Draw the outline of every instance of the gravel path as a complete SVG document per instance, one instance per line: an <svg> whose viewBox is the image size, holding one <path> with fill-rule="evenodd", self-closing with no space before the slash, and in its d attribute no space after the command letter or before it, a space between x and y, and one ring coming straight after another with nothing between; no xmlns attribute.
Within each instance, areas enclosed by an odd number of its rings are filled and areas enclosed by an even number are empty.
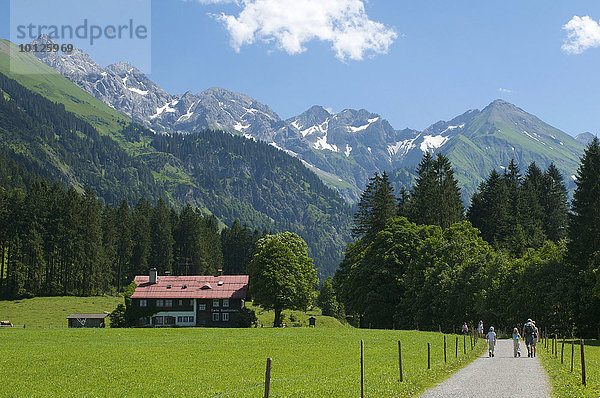
<svg viewBox="0 0 600 398"><path fill-rule="evenodd" d="M550 390L548 378L541 365L539 358L528 358L525 343L521 342L522 358L514 358L512 340L497 340L495 358L489 358L487 353L464 368L436 387L429 390L421 397L426 398L451 397L526 397L530 398L539 397L550 397Z"/></svg>

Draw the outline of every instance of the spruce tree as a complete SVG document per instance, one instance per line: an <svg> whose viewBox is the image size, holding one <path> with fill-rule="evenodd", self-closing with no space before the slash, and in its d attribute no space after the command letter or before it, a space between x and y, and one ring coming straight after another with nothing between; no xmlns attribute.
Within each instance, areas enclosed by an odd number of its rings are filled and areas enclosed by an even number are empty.
<svg viewBox="0 0 600 398"><path fill-rule="evenodd" d="M150 249L149 266L155 268L160 272L172 272L173 252L173 237L172 233L170 212L162 198L161 198L152 210L150 220Z"/></svg>
<svg viewBox="0 0 600 398"><path fill-rule="evenodd" d="M464 211L457 182L454 176L451 164L447 157L438 153L435 161L430 153L426 153L417 169L418 176L411 194L408 214L413 222L424 225L438 225L444 228L464 219Z"/></svg>
<svg viewBox="0 0 600 398"><path fill-rule="evenodd" d="M570 240L568 247L569 257L579 274L577 282L578 292L577 297L579 302L578 315L576 322L585 335L595 333L600 322L600 313L598 309L600 305L600 247L600 141L596 137L585 150L577 173L576 188L572 204L572 213L568 232Z"/></svg>
<svg viewBox="0 0 600 398"><path fill-rule="evenodd" d="M585 150L576 177L576 189L573 198L571 220L569 230L570 241L569 246L569 256L583 270L587 269L594 254L600 250L600 141L596 137Z"/></svg>
<svg viewBox="0 0 600 398"><path fill-rule="evenodd" d="M566 238L568 215L568 201L567 190L564 184L562 175L553 163L551 163L544 175L544 186L542 192L543 220L544 232L549 240L556 241Z"/></svg>
<svg viewBox="0 0 600 398"><path fill-rule="evenodd" d="M356 237L363 238L366 243L372 241L377 233L385 228L386 223L397 215L396 199L393 193L393 189L390 183L387 173L385 171L380 175L376 172L374 177L369 179L366 189L362 193L360 202L358 204L358 210L354 217L354 224L353 233Z"/></svg>

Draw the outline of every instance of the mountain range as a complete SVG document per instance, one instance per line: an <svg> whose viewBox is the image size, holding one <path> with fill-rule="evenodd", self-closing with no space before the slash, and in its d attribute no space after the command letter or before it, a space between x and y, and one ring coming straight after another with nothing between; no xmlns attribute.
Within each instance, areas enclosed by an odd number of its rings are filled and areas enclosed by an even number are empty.
<svg viewBox="0 0 600 398"><path fill-rule="evenodd" d="M21 180L33 181L31 177L23 178L7 170L27 170L35 175L70 186L80 192L89 186L103 203L114 206L126 199L133 207L143 198L155 203L160 197L177 210L189 204L206 214L214 214L221 226L230 225L236 219L254 229L273 233L287 231L298 233L306 242L321 276L331 275L339 263L344 249L350 239L352 208L334 190L328 187L298 159L268 144L217 130L201 130L196 134L158 134L134 122L127 116L97 99L30 54L22 52L12 43L0 39L0 154L3 189L25 189Z"/></svg>
<svg viewBox="0 0 600 398"><path fill-rule="evenodd" d="M467 203L480 182L488 176L491 169L503 169L514 158L523 170L532 160L545 169L553 161L562 173L570 190L574 185L571 177L575 174L579 159L589 138L585 133L576 139L519 108L503 100L496 100L481 110L469 110L449 121L440 121L421 131L407 128L398 130L380 115L366 110L347 109L335 114L318 105L313 106L300 115L284 120L268 106L246 95L221 88L213 87L197 93L169 94L129 63L117 63L102 68L86 52L76 49L72 54L56 53L37 53L40 59L87 92L111 107L122 112L157 133L192 133L207 129L219 129L254 140L263 141L298 158L327 184L336 189L349 202L356 202L369 177L375 172L403 170L404 178L399 185L410 185L416 166L426 151L441 152L452 160L462 191L463 199ZM48 37L40 37L39 42L49 41Z"/></svg>

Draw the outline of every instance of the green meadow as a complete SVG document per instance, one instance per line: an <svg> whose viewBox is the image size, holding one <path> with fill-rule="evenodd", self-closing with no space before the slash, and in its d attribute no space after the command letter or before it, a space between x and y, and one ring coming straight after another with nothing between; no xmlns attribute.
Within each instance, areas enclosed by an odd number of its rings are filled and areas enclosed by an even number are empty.
<svg viewBox="0 0 600 398"><path fill-rule="evenodd" d="M551 343L549 341L547 350L543 345L538 347L538 352L544 366L550 378L553 389L553 395L560 398L565 397L586 397L595 398L600 397L600 340L586 340L584 349L586 370L586 386L582 386L581 349L579 340L575 340L573 347L573 370L571 373L571 339L565 342L563 357L563 363L561 363L562 340L558 342L558 349L556 355L552 355Z"/></svg>
<svg viewBox="0 0 600 398"><path fill-rule="evenodd" d="M123 300L118 297L47 297L0 302L0 318L9 320L19 327L0 329L0 396L144 396L255 397L264 395L264 378L267 357L273 358L271 397L346 397L360 395L360 341L365 340L365 392L369 397L392 397L415 396L468 363L484 350L482 341L472 352L468 338L464 355L463 337L459 337L459 350L456 356L456 336L447 335L447 363L444 362L443 334L430 332L356 329L342 324L336 319L320 315L319 309L307 312L284 311L287 328L272 328L273 314L255 307L261 327L246 329L222 329L200 328L68 329L66 318L70 313L111 311ZM399 381L398 340L402 342L404 381ZM317 318L317 328L306 328L310 315ZM431 369L427 370L427 342L431 345Z"/></svg>
<svg viewBox="0 0 600 398"><path fill-rule="evenodd" d="M365 340L365 396L376 397L415 396L470 361L483 350L483 342L472 352L467 339L467 356L462 353L462 336L460 341L458 358L455 358L455 336L448 336L448 364L443 360L443 335L434 332L316 328L293 328L212 329L206 328L144 329L63 329L5 328L0 330L0 368L1 394L16 396L144 396L254 397L262 396L267 356L273 359L271 397L347 397L360 395L360 340ZM404 382L399 382L398 340L402 341L403 352ZM431 344L432 370L427 369L427 342Z"/></svg>

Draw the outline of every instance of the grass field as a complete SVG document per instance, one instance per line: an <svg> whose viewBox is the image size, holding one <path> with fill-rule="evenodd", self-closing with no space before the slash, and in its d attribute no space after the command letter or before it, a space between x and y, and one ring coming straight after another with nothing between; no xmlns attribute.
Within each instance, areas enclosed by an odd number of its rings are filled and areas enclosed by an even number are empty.
<svg viewBox="0 0 600 398"><path fill-rule="evenodd" d="M365 363L366 395L370 397L391 397L414 396L468 362L483 350L483 342L472 352L467 339L467 355L463 355L461 341L458 360L454 358L454 336L448 336L448 364L443 363L443 336L438 333L408 331L364 330L350 328L220 329L197 328L165 329L6 329L0 329L0 377L1 393L16 396L186 396L213 397L217 396L248 397L262 397L266 358L273 358L271 397L347 397L360 395L360 339L365 340ZM402 340L404 372L404 382L399 382L397 340ZM427 370L427 342L431 343L432 370Z"/></svg>
<svg viewBox="0 0 600 398"><path fill-rule="evenodd" d="M117 305L123 303L123 297L101 296L93 297L41 297L10 301L0 301L0 320L10 320L14 325L38 328L67 328L68 324L66 318L69 314L78 313L101 313L105 311L113 311ZM322 316L319 308L307 312L283 310L284 320L288 326L308 326L308 318L312 316L316 318L316 327L345 327L340 321L331 317ZM273 311L267 311L247 303L247 307L255 310L260 327L272 327L274 316Z"/></svg>
<svg viewBox="0 0 600 398"><path fill-rule="evenodd" d="M561 364L561 355L562 341L558 342L557 358L551 354L551 342L548 343L548 353L543 345L537 347L544 366L549 375L553 388L553 395L556 397L591 397L595 398L600 397L600 340L585 340L586 381L587 387L582 386L581 369L581 352L579 339L574 343L573 372L570 371L571 361L571 340L567 340L565 344L564 351L563 364Z"/></svg>
<svg viewBox="0 0 600 398"><path fill-rule="evenodd" d="M101 313L105 311L113 311L117 305L123 303L123 298L119 297L105 296L95 296L93 297L39 297L28 299L9 301L0 301L0 320L8 320L21 327L25 325L29 328L68 328L66 316L75 313Z"/></svg>

